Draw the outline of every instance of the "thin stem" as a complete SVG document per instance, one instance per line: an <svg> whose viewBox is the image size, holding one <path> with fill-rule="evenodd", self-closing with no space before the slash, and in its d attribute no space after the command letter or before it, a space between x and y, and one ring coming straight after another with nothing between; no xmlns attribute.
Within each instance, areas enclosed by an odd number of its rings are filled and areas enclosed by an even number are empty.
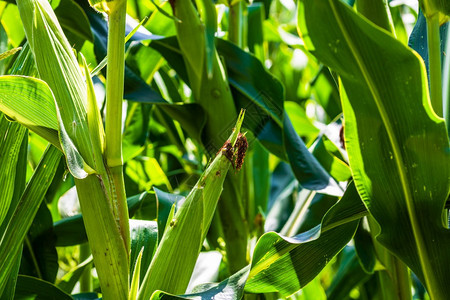
<svg viewBox="0 0 450 300"><path fill-rule="evenodd" d="M436 14L427 18L427 31L428 43L429 65L430 92L431 96L431 101L433 108L437 115L443 116L442 89L441 58L440 43L439 20L439 16L440 15Z"/></svg>
<svg viewBox="0 0 450 300"><path fill-rule="evenodd" d="M116 214L116 219L128 254L130 248L129 217L127 207L123 174L122 143L122 111L124 84L124 76L125 30L126 8L126 1L111 2L109 17L108 38L107 54L108 60L106 90L106 123L105 127L106 139L106 146L105 153L111 190L110 194L112 201L113 209Z"/></svg>
<svg viewBox="0 0 450 300"><path fill-rule="evenodd" d="M28 236L26 235L24 240L25 244L28 249L30 254L31 260L35 269L38 278L43 279L43 276L41 271L40 270L38 262L36 257L31 243Z"/></svg>
<svg viewBox="0 0 450 300"><path fill-rule="evenodd" d="M303 218L316 193L315 191L302 190L307 193L302 199L298 199L295 208L285 225L281 230L280 234L287 236L294 236L298 231L300 227Z"/></svg>
<svg viewBox="0 0 450 300"><path fill-rule="evenodd" d="M109 16L108 39L107 51L108 55L107 77L106 88L106 160L109 167L122 166L122 108L124 85L124 63L125 41L125 30L126 2L121 1L111 11Z"/></svg>

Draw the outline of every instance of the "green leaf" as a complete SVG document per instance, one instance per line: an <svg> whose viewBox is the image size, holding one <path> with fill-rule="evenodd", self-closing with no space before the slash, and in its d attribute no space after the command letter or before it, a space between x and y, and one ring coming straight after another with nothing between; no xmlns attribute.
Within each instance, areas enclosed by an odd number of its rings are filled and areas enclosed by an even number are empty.
<svg viewBox="0 0 450 300"><path fill-rule="evenodd" d="M361 201L352 183L339 202L332 207L324 217L321 224L305 232L293 237L285 237L273 232L266 233L258 240L253 254L252 265L245 289L246 292L258 293L279 292L284 298L298 291L316 277L335 255L340 252L353 236L359 221L342 222L350 215L356 219L359 217L353 213L356 208L362 205Z"/></svg>
<svg viewBox="0 0 450 300"><path fill-rule="evenodd" d="M18 48L14 48L4 52L0 54L0 60L3 60L11 56L12 56L22 49L21 47L16 47ZM1 30L3 30L3 27L1 27Z"/></svg>
<svg viewBox="0 0 450 300"><path fill-rule="evenodd" d="M140 269L135 276L139 279L137 283L139 287L141 283L151 262L154 253L157 247L158 235L158 229L156 221L149 221L130 219L130 235L131 243L130 266L130 274L136 274L136 263L139 259ZM135 299L134 297L129 299Z"/></svg>
<svg viewBox="0 0 450 300"><path fill-rule="evenodd" d="M38 77L38 74L34 60L33 54L32 53L28 41L23 45L22 49L9 70L9 75L21 75L33 77Z"/></svg>
<svg viewBox="0 0 450 300"><path fill-rule="evenodd" d="M305 109L295 102L291 101L285 101L284 104L285 109L290 119L293 124L295 130L299 135L301 137L307 137L308 139L315 138L320 131L317 127L313 125L311 121L307 117Z"/></svg>
<svg viewBox="0 0 450 300"><path fill-rule="evenodd" d="M339 267L333 281L326 291L329 300L336 300L345 299L350 293L353 289L363 283L369 279L371 275L367 273L363 270L356 254L354 250L347 246L341 253L340 262Z"/></svg>
<svg viewBox="0 0 450 300"><path fill-rule="evenodd" d="M61 0L58 6L55 10L55 13L62 28L67 33L69 32L74 35L82 39L83 41L86 40L93 42L93 36L90 27L88 19L86 15L80 6L75 2L71 0Z"/></svg>
<svg viewBox="0 0 450 300"><path fill-rule="evenodd" d="M86 269L91 267L93 260L92 256L91 256L86 259L86 260L82 262L63 276L57 285L61 290L69 294L72 292L76 284L80 279Z"/></svg>
<svg viewBox="0 0 450 300"><path fill-rule="evenodd" d="M12 265L11 270L9 274L6 279L5 287L3 291L0 291L0 299L6 299L4 300L14 299L15 292L16 288L18 275L21 261L21 251L22 247L21 246L18 252L17 251L16 257L13 257L14 262Z"/></svg>
<svg viewBox="0 0 450 300"><path fill-rule="evenodd" d="M254 56L244 51L235 45L222 39L216 39L218 54L224 57L225 62L228 72L228 79L231 85L253 103L257 105L260 110L272 119L280 126L282 126L284 116L283 101L285 96L282 84L272 75L267 71L259 60ZM251 118L251 114L247 115L246 125L249 121L260 122L264 115L260 114ZM239 105L249 111L250 107Z"/></svg>
<svg viewBox="0 0 450 300"><path fill-rule="evenodd" d="M14 299L21 300L35 299L38 300L51 299L70 300L74 299L71 296L65 293L57 287L49 282L34 277L19 275L17 283L16 292Z"/></svg>
<svg viewBox="0 0 450 300"><path fill-rule="evenodd" d="M55 101L52 92L47 84L42 80L30 77L13 75L0 76L0 110L11 118L15 120L34 131L55 145L59 145L58 138L58 120L56 110Z"/></svg>
<svg viewBox="0 0 450 300"><path fill-rule="evenodd" d="M0 114L0 136L1 140L0 147L0 188L2 192L0 196L0 226L3 222L7 215L13 200L13 196L15 189L15 181L10 179L15 178L20 152L20 150L26 131L23 127L16 123L12 123L6 120L4 116Z"/></svg>
<svg viewBox="0 0 450 300"><path fill-rule="evenodd" d="M142 247L135 261L134 266L134 271L130 274L132 274L132 278L130 286L128 299L136 299L138 294L140 280L141 266L142 254L144 250L144 247Z"/></svg>
<svg viewBox="0 0 450 300"><path fill-rule="evenodd" d="M25 275L34 276L50 282L54 282L56 278L59 266L58 265L58 254L55 247L55 240L53 234L53 227L52 216L46 203L41 203L27 234L24 246L22 259L21 261L20 274Z"/></svg>
<svg viewBox="0 0 450 300"><path fill-rule="evenodd" d="M200 19L193 3L189 0L178 0L173 2L172 9L174 14L181 22L175 24L176 28L178 41L180 41L180 48L184 58L188 72L192 72L191 85L194 95L200 95L201 86L200 86L205 68L206 59L206 43L205 39L207 35L205 33L205 28ZM210 13L209 10L205 13Z"/></svg>
<svg viewBox="0 0 450 300"><path fill-rule="evenodd" d="M318 160L323 167L327 170L329 170L330 175L338 181L347 181L351 176L351 171L349 167L341 158L336 156L335 153L339 154L339 150L327 137L323 135L318 140L314 142L313 149L312 153Z"/></svg>
<svg viewBox="0 0 450 300"><path fill-rule="evenodd" d="M445 266L450 264L450 257L445 249L450 248L450 233L446 231L442 219L442 211L449 192L450 162L449 142L444 122L433 112L430 103L425 67L419 56L388 34L370 24L341 2L332 0L318 2L306 0L299 5L299 27L308 49L341 76L341 95L344 111L346 143L353 175L358 191L369 210L381 227L381 233L377 238L382 244L399 257L413 270L427 287L432 299L445 298L450 291L447 281L449 270ZM318 19L325 21L319 24Z"/></svg>
<svg viewBox="0 0 450 300"><path fill-rule="evenodd" d="M167 193L158 189L158 188L154 187L154 189L157 201L158 217L157 216L158 228L158 240L161 240L165 231L166 224L168 223L169 216L174 205L177 206L181 203L185 201L185 197L178 195Z"/></svg>
<svg viewBox="0 0 450 300"><path fill-rule="evenodd" d="M253 155L252 159L253 169L254 195L255 203L253 212L249 211L255 216L260 212L265 212L267 209L267 205L269 200L269 196L271 187L270 182L269 157L269 153L259 142L255 142L253 146Z"/></svg>
<svg viewBox="0 0 450 300"><path fill-rule="evenodd" d="M0 291L3 291L7 278L15 264L15 259L17 254L22 248L23 241L31 225L37 211L51 182L61 157L61 152L50 145L46 151L22 195L20 200L5 230L2 234L0 245L0 268L2 271L0 274Z"/></svg>
<svg viewBox="0 0 450 300"><path fill-rule="evenodd" d="M223 281L219 283L208 284L204 284L196 287L192 293L178 296L166 293L161 291L157 291L152 295L151 300L167 300L196 299L207 300L212 299L217 300L242 299L245 281L249 273L249 265L233 275Z"/></svg>
<svg viewBox="0 0 450 300"><path fill-rule="evenodd" d="M321 278L318 276L313 280L301 290L301 296L299 300L307 300L311 299L324 300L328 300L321 282Z"/></svg>
<svg viewBox="0 0 450 300"><path fill-rule="evenodd" d="M359 261L364 271L369 274L373 274L375 267L377 259L373 241L371 233L366 219L362 219L354 238L355 250Z"/></svg>

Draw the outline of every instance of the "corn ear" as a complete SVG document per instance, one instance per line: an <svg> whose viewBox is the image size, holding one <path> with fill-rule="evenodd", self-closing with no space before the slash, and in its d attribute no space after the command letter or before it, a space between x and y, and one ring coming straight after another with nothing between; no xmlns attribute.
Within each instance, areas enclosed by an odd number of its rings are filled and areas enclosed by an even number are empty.
<svg viewBox="0 0 450 300"><path fill-rule="evenodd" d="M175 294L183 294L187 287L198 256L216 208L225 178L233 158L230 154L239 150L235 148L244 114L242 111L233 133L199 180L173 217L168 222L164 234L142 284L138 299L148 299L157 290L161 290Z"/></svg>

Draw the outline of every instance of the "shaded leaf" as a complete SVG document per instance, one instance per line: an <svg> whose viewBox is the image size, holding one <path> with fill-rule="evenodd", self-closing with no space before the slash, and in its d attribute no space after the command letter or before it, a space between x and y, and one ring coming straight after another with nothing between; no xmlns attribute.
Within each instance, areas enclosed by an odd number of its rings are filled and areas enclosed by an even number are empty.
<svg viewBox="0 0 450 300"><path fill-rule="evenodd" d="M84 272L85 272L86 268L90 268L92 265L93 260L92 256L91 256L86 259L86 260L82 262L63 276L57 285L61 290L69 294L72 292L76 284L80 279Z"/></svg>
<svg viewBox="0 0 450 300"><path fill-rule="evenodd" d="M84 42L84 40L93 41L93 36L90 27L88 19L86 15L80 6L75 2L71 0L61 0L58 6L55 10L55 13L63 30L64 30L67 37L67 33L71 33L79 38Z"/></svg>
<svg viewBox="0 0 450 300"><path fill-rule="evenodd" d="M13 299L22 300L30 299L31 298L37 300L72 300L73 298L54 285L48 282L34 277L19 275L17 283L15 298Z"/></svg>
<svg viewBox="0 0 450 300"><path fill-rule="evenodd" d="M370 278L370 275L368 274L362 269L354 250L348 247L346 247L342 252L342 257L340 257L340 262L338 271L331 284L326 291L328 300L338 300L345 299L355 287L366 281Z"/></svg>

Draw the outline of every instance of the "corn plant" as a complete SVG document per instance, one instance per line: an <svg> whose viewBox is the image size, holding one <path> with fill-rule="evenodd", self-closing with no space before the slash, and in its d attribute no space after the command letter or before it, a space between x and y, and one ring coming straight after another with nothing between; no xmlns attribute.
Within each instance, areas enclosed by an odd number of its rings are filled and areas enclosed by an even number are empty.
<svg viewBox="0 0 450 300"><path fill-rule="evenodd" d="M415 4L381 0L335 0L263 1L259 2L191 0L150 1L20 0L0 2L0 229L0 299L413 299L446 299L448 270L450 167L449 135L450 57L449 5L447 0L422 0Z"/></svg>

